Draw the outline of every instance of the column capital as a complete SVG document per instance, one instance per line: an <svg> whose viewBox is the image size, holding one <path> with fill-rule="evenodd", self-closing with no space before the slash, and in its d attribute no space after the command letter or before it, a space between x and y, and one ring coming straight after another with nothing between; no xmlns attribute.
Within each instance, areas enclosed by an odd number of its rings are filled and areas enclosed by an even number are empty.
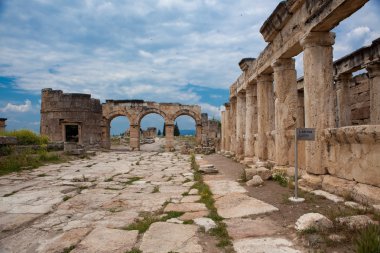
<svg viewBox="0 0 380 253"><path fill-rule="evenodd" d="M255 83L253 84L248 84L246 88L246 96L255 96L257 92L257 84Z"/></svg>
<svg viewBox="0 0 380 253"><path fill-rule="evenodd" d="M310 32L303 37L300 42L301 45L304 49L309 47L322 46L332 46L335 42L335 33L331 32Z"/></svg>
<svg viewBox="0 0 380 253"><path fill-rule="evenodd" d="M225 103L224 105L227 111L228 110L230 109L230 103Z"/></svg>
<svg viewBox="0 0 380 253"><path fill-rule="evenodd" d="M238 98L242 98L246 96L246 91L244 90L242 90L238 92L237 95Z"/></svg>
<svg viewBox="0 0 380 253"><path fill-rule="evenodd" d="M272 66L274 72L276 72L286 70L294 70L295 68L295 59L291 58L279 58L272 62L271 66Z"/></svg>
<svg viewBox="0 0 380 253"><path fill-rule="evenodd" d="M341 73L343 74L339 74L335 79L336 89L342 89L343 87L343 85L347 85L347 84L352 78L352 73Z"/></svg>
<svg viewBox="0 0 380 253"><path fill-rule="evenodd" d="M273 81L273 75L271 74L261 74L257 76L257 80L258 84L261 83L272 83Z"/></svg>
<svg viewBox="0 0 380 253"><path fill-rule="evenodd" d="M370 78L377 77L375 76L380 76L380 62L373 62L375 63L371 63L366 66L366 68L368 72Z"/></svg>

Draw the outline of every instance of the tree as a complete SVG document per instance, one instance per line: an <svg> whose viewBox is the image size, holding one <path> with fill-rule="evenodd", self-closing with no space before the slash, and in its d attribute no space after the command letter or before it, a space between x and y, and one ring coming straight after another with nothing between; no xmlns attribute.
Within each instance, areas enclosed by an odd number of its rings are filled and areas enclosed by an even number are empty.
<svg viewBox="0 0 380 253"><path fill-rule="evenodd" d="M157 135L160 136L162 135L160 134L162 134L160 129L158 129Z"/></svg>
<svg viewBox="0 0 380 253"><path fill-rule="evenodd" d="M174 136L180 136L180 132L177 124L177 121L174 128Z"/></svg>
<svg viewBox="0 0 380 253"><path fill-rule="evenodd" d="M165 127L166 129L166 124L164 122L163 131L163 136L166 136L166 130Z"/></svg>

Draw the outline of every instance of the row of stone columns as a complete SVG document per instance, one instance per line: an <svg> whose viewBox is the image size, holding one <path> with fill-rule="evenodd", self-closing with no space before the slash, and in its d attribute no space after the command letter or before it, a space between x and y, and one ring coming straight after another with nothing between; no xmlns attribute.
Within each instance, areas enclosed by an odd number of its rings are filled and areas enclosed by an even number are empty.
<svg viewBox="0 0 380 253"><path fill-rule="evenodd" d="M238 159L247 162L254 161L264 162L268 160L268 133L275 129L275 164L283 166L290 165L289 152L294 135L294 130L297 125L297 108L298 104L297 83L295 65L295 60L291 58L278 59L272 63L273 73L259 74L256 79L247 84L245 90L240 91L236 95L232 94L229 105L223 115L223 143L222 150L229 151ZM320 174L325 173L321 163L322 157L322 139L321 134L323 129L333 127L335 123L334 105L332 44L334 44L334 34L329 32L312 32L300 42L304 52L304 57L305 127L316 128L317 134L316 141L307 143L306 148L306 167L311 173Z"/></svg>

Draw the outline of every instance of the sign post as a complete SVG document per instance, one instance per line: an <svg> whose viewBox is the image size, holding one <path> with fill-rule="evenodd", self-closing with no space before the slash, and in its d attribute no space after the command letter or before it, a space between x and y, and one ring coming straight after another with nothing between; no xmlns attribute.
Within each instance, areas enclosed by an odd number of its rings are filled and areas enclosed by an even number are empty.
<svg viewBox="0 0 380 253"><path fill-rule="evenodd" d="M290 197L289 200L295 202L302 202L305 200L302 198L298 198L298 140L310 141L314 141L315 139L315 128L296 128L295 131L295 174L294 178L295 182L295 186L294 197Z"/></svg>

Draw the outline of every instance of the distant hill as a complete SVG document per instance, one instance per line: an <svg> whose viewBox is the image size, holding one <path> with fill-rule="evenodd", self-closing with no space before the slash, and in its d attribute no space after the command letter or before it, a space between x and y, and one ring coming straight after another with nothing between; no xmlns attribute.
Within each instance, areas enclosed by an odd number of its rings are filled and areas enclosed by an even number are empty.
<svg viewBox="0 0 380 253"><path fill-rule="evenodd" d="M184 130L180 129L180 135L188 135L195 136L196 130L194 129Z"/></svg>

